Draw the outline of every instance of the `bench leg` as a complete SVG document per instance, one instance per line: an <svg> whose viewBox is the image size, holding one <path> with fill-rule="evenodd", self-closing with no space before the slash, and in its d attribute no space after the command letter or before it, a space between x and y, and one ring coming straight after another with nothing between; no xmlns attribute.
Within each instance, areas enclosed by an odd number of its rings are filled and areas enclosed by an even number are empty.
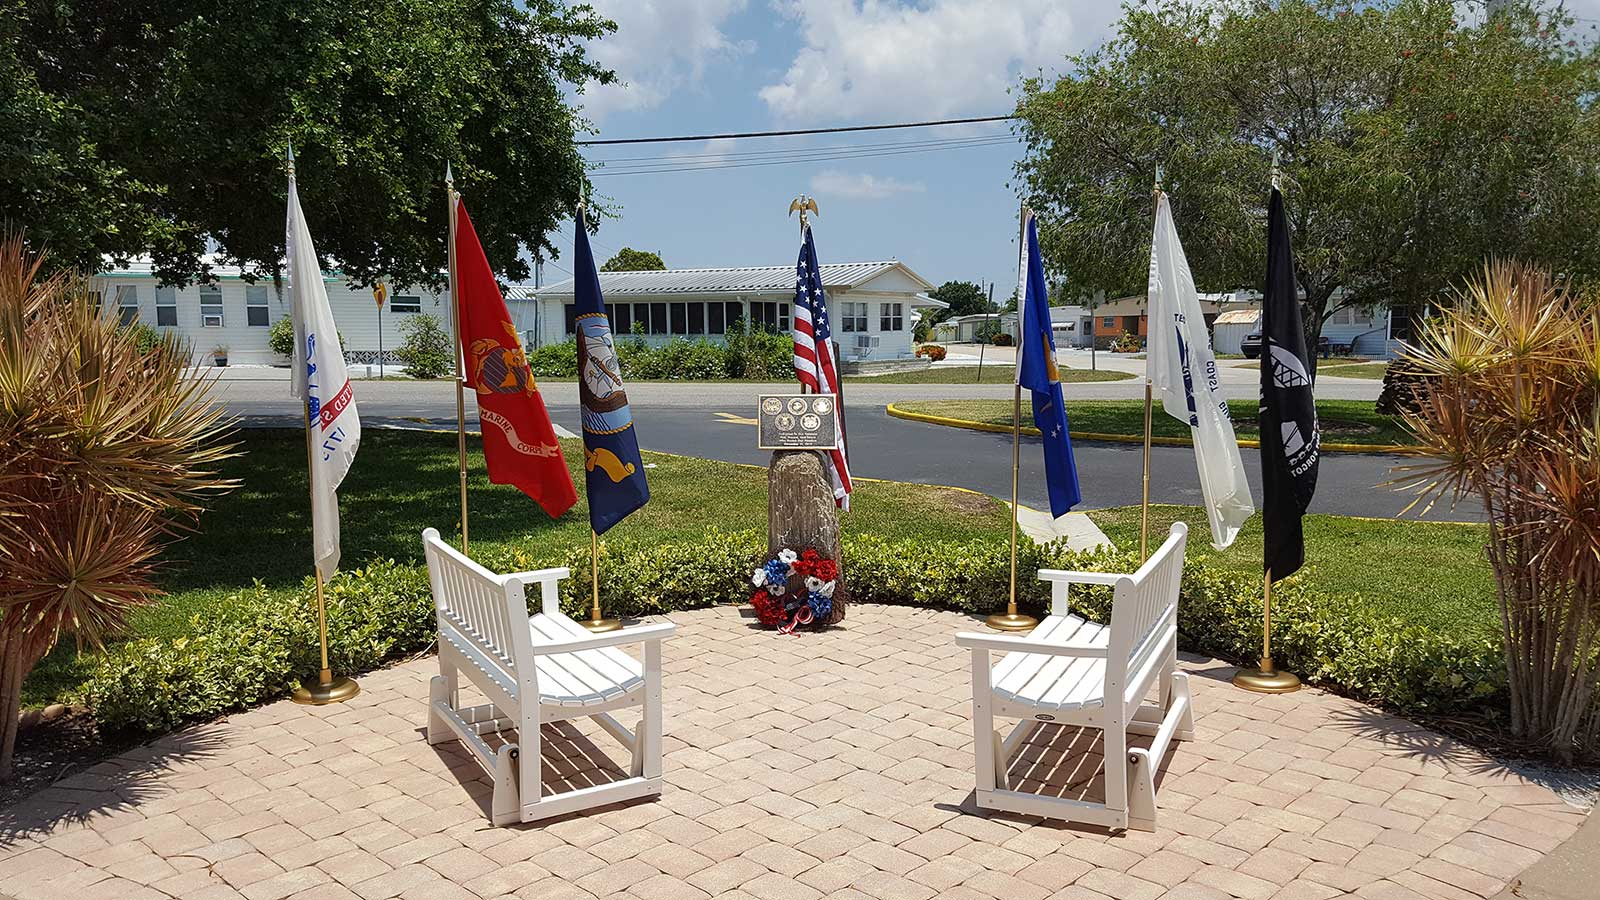
<svg viewBox="0 0 1600 900"><path fill-rule="evenodd" d="M1194 739L1193 710L1193 703L1189 688L1189 679L1187 673L1179 672L1174 672L1171 676L1174 703L1181 698L1184 702L1184 709L1174 734L1174 740L1190 741Z"/></svg>
<svg viewBox="0 0 1600 900"><path fill-rule="evenodd" d="M631 768L631 775L649 778L660 778L662 771L662 673L661 644L658 639L644 643L645 690L642 706L642 715L635 737L636 747Z"/></svg>
<svg viewBox="0 0 1600 900"><path fill-rule="evenodd" d="M490 814L491 824L496 827L521 822L522 814L519 786L519 764L517 746L507 744L500 747L496 757L493 774L493 789Z"/></svg>
<svg viewBox="0 0 1600 900"><path fill-rule="evenodd" d="M982 808L989 800L989 796L995 790L997 768L1004 762L997 759L998 754L992 709L992 698L990 686L991 673L988 649L972 649L973 722L977 803Z"/></svg>
<svg viewBox="0 0 1600 900"><path fill-rule="evenodd" d="M447 679L443 675L431 677L426 734L429 745L436 745L455 739L455 735L438 711L437 703L443 702L451 708L455 708L455 695L451 693Z"/></svg>

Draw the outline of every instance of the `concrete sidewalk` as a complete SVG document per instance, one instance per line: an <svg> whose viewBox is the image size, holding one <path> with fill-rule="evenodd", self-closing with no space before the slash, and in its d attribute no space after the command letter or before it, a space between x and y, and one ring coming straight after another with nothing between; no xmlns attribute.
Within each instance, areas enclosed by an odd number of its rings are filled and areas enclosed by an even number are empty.
<svg viewBox="0 0 1600 900"><path fill-rule="evenodd" d="M1600 892L1600 845L1600 817L1591 811L1587 821L1579 831L1510 882L1505 889L1495 896L1494 900L1593 900Z"/></svg>

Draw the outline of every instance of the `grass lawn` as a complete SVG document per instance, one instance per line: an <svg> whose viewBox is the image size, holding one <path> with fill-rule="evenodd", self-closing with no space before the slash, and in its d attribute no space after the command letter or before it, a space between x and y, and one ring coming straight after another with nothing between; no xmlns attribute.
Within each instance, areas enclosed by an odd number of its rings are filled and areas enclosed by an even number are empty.
<svg viewBox="0 0 1600 900"><path fill-rule="evenodd" d="M1319 367L1318 372L1336 376L1380 380L1384 377L1388 367L1388 362L1360 362L1343 364L1331 363L1326 363Z"/></svg>
<svg viewBox="0 0 1600 900"><path fill-rule="evenodd" d="M1412 440L1395 417L1379 415L1372 401L1324 400L1317 402L1325 442L1377 445L1410 444ZM1143 402L1139 400L1068 400L1066 404L1071 431L1133 435L1143 433ZM994 424L1011 427L1012 402L1008 400L897 401L896 407L907 411ZM1258 438L1258 403L1254 400L1235 400L1228 403L1238 438ZM1187 438L1190 432L1187 425L1167 415L1157 406L1152 415L1152 433L1159 436Z"/></svg>
<svg viewBox="0 0 1600 900"><path fill-rule="evenodd" d="M1362 595L1377 609L1439 631L1467 635L1497 632L1498 623L1492 574L1483 550L1489 536L1486 525L1383 520L1327 515L1310 515L1305 518L1306 566L1301 571L1321 590L1331 593ZM1258 576L1262 570L1262 538L1260 513L1247 522L1233 545L1224 552L1211 548L1209 526L1203 509L1191 506L1151 505L1150 542L1156 545L1174 520L1190 525L1189 558L1209 557L1214 564ZM1134 506L1091 511L1089 515L1118 547L1138 548L1140 507Z"/></svg>
<svg viewBox="0 0 1600 900"><path fill-rule="evenodd" d="M997 360L994 364L985 364L982 368L982 381L978 380L979 368L975 366L932 367L927 369L892 373L879 376L846 376L845 382L892 384L955 384L962 383L1007 384L1013 383L1015 375L1014 363ZM1062 383L1118 381L1134 377L1132 373L1117 371L1062 367L1059 371Z"/></svg>
<svg viewBox="0 0 1600 900"><path fill-rule="evenodd" d="M223 463L224 474L242 480L241 488L215 501L201 519L200 530L169 548L161 584L168 594L132 618L130 636L182 635L194 613L227 601L228 596L258 579L270 589L291 589L311 572L304 433L284 430L240 431L243 455ZM341 489L342 566L349 569L376 557L421 563L420 531L432 525L448 536L460 532L455 434L368 429L356 461ZM645 452L652 500L606 535L622 541L666 541L701 537L711 525L730 531L766 527L766 471L760 468ZM912 536L958 540L1007 535L1010 515L998 500L969 492L907 484L859 480L843 528L894 538ZM516 488L488 483L477 438L469 438L470 531L473 548L517 544L535 559L557 560L567 548L589 544L589 521L583 486L581 442L562 441L581 502L558 520L551 520ZM89 667L68 640L35 669L24 687L24 703L46 703L82 682Z"/></svg>

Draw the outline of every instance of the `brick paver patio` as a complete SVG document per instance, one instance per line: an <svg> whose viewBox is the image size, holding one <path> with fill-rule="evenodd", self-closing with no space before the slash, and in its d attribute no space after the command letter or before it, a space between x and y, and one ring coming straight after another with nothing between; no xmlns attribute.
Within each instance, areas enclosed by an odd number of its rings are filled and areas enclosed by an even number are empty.
<svg viewBox="0 0 1600 900"><path fill-rule="evenodd" d="M974 809L967 656L951 638L977 621L954 613L856 606L842 629L790 638L755 629L732 607L672 615L682 629L666 647L666 790L661 798L528 826L494 829L484 819L489 784L458 744L429 748L421 736L431 657L365 676L363 695L346 705L316 709L283 702L162 739L68 779L0 815L0 895L68 900L382 898L753 897L774 900L823 897L1133 900L1221 898L1312 900L1342 896L1452 900L1488 896L1575 830L1583 817L1552 793L1448 738L1321 691L1261 697L1232 689L1230 666L1191 657L1198 740L1177 745L1163 766L1158 832L1117 834L1024 818L980 814ZM1093 795L1095 740L1072 729L1050 728L1029 746L1012 773L1041 789ZM605 778L601 752L625 759L622 749L586 722L553 747L545 762L567 779Z"/></svg>

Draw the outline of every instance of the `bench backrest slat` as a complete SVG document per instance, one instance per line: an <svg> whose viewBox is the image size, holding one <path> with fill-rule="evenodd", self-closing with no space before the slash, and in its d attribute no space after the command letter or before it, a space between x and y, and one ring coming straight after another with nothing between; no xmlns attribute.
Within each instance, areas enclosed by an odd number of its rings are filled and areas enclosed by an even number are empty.
<svg viewBox="0 0 1600 900"><path fill-rule="evenodd" d="M1138 703L1146 686L1139 674L1153 671L1150 663L1155 654L1162 652L1176 627L1178 598L1182 579L1187 526L1175 522L1167 539L1133 575L1121 578L1115 587L1107 668L1107 701L1122 694L1124 703Z"/></svg>
<svg viewBox="0 0 1600 900"><path fill-rule="evenodd" d="M518 669L516 658L518 629L526 632L527 622L525 611L518 623L508 600L508 589L505 579L484 568L442 541L437 530L429 528L422 534L436 612L440 628L450 628L515 675Z"/></svg>

